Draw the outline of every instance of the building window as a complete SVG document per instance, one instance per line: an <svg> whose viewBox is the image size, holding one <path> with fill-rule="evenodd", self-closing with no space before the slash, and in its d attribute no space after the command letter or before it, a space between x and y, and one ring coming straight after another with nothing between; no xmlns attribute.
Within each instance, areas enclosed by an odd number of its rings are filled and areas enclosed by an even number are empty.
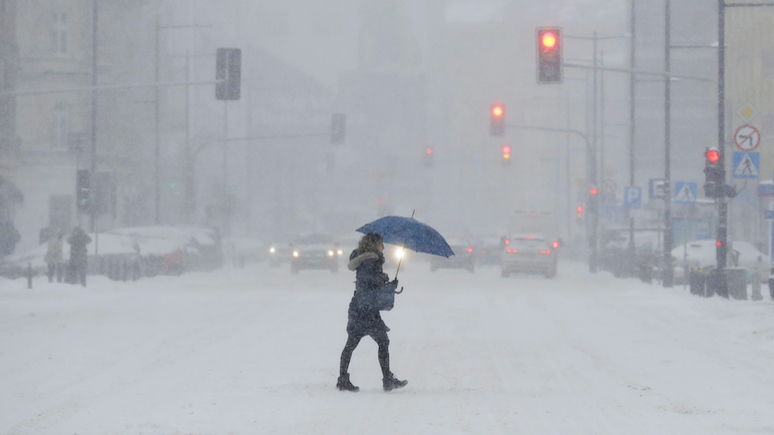
<svg viewBox="0 0 774 435"><path fill-rule="evenodd" d="M55 56L66 56L68 53L68 33L67 16L66 12L55 12L53 16L53 26L52 37L53 51Z"/></svg>
<svg viewBox="0 0 774 435"><path fill-rule="evenodd" d="M69 119L69 115L66 106L60 103L55 106L53 113L53 138L52 145L53 147L63 149L68 147Z"/></svg>

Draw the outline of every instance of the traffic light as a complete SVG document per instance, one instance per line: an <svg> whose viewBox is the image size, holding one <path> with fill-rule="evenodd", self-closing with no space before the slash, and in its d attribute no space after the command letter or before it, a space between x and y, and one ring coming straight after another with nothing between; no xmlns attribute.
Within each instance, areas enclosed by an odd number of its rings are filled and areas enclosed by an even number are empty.
<svg viewBox="0 0 774 435"><path fill-rule="evenodd" d="M432 167L433 165L433 148L429 147L425 149L424 160L424 166L428 168Z"/></svg>
<svg viewBox="0 0 774 435"><path fill-rule="evenodd" d="M332 115L331 126L331 135L330 144L345 144L346 126L346 115L344 114L336 113Z"/></svg>
<svg viewBox="0 0 774 435"><path fill-rule="evenodd" d="M597 216L598 210L598 192L597 188L592 186L588 189L587 209L593 216Z"/></svg>
<svg viewBox="0 0 774 435"><path fill-rule="evenodd" d="M76 184L76 198L78 211L85 212L89 210L90 186L90 174L89 170L81 169L77 171Z"/></svg>
<svg viewBox="0 0 774 435"><path fill-rule="evenodd" d="M239 100L241 92L241 49L231 48L218 48L216 52L216 79L219 83L216 83L216 100Z"/></svg>
<svg viewBox="0 0 774 435"><path fill-rule="evenodd" d="M504 105L500 104L493 104L490 111L491 119L490 134L493 136L501 136L505 134L505 110Z"/></svg>
<svg viewBox="0 0 774 435"><path fill-rule="evenodd" d="M557 27L551 27L547 28L536 28L537 44L537 82L540 84L557 84L563 82L562 53L562 43L561 28Z"/></svg>
<svg viewBox="0 0 774 435"><path fill-rule="evenodd" d="M704 183L705 196L709 198L719 198L725 196L725 190L724 186L725 182L725 172L723 168L719 150L715 147L711 147L706 150L704 154L705 158L705 166L704 170L705 174L705 185Z"/></svg>
<svg viewBox="0 0 774 435"><path fill-rule="evenodd" d="M502 161L504 165L509 165L511 160L511 147L508 145L504 145L502 148Z"/></svg>
<svg viewBox="0 0 774 435"><path fill-rule="evenodd" d="M577 219L581 220L583 217L583 208L582 206L578 206L576 212Z"/></svg>

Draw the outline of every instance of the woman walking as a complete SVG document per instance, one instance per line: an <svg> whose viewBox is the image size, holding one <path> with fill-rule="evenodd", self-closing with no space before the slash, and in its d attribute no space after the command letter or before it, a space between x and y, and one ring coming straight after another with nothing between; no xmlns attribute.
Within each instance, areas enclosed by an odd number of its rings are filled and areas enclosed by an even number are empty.
<svg viewBox="0 0 774 435"><path fill-rule="evenodd" d="M340 374L337 384L338 390L356 392L360 389L351 383L349 376L348 369L353 352L363 337L367 335L374 339L378 345L378 359L383 375L383 390L388 391L404 387L408 382L396 379L390 370L389 363L389 339L387 333L389 329L380 317L379 309L371 305L369 295L386 286L394 291L397 287L397 280L390 281L382 269L385 259L382 253L384 248L382 236L375 233L368 233L360 241L357 248L351 253L348 268L356 273L356 289L349 306L347 328L348 338L341 355L340 364Z"/></svg>

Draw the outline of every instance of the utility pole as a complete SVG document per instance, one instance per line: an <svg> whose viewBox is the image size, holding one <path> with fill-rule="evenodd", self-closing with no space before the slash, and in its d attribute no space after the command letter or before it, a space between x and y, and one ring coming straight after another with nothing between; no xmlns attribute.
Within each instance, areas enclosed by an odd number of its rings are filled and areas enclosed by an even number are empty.
<svg viewBox="0 0 774 435"><path fill-rule="evenodd" d="M154 155L155 161L154 176L155 194L154 221L156 225L160 225L160 145L160 94L159 85L154 86L154 134L155 142ZM160 77L160 17L156 14L155 31L155 83L159 83Z"/></svg>
<svg viewBox="0 0 774 435"><path fill-rule="evenodd" d="M185 182L184 191L184 220L186 224L190 223L192 215L195 209L195 180L193 176L190 125L190 85L186 83L185 94L185 164L184 166L185 170L184 178ZM186 50L186 82L191 83L190 52Z"/></svg>
<svg viewBox="0 0 774 435"><path fill-rule="evenodd" d="M718 148L720 157L719 161L721 169L721 186L725 186L725 5L725 0L719 0L718 31ZM717 231L716 256L717 265L714 291L723 296L727 296L727 283L725 277L727 232L728 206L724 193L717 200L719 215L719 223Z"/></svg>
<svg viewBox="0 0 774 435"><path fill-rule="evenodd" d="M597 165L597 146L598 136L597 132L598 120L598 111L597 102L598 98L597 45L598 38L595 30L593 36L593 86L592 137L590 177L590 185L594 188L599 189L597 174L598 170ZM598 253L598 248L599 202L597 197L594 202L596 205L593 210L589 210L591 215L591 234L590 236L591 252L589 260L589 270L593 273L597 273Z"/></svg>
<svg viewBox="0 0 774 435"><path fill-rule="evenodd" d="M635 138L636 90L635 86L636 82L635 72L636 68L636 25L636 0L631 0L630 33L630 69L631 69L629 86L630 96L629 142L629 163L630 187L635 188ZM631 272L634 273L635 246L634 239L634 218L629 210L629 231L628 258L631 266Z"/></svg>
<svg viewBox="0 0 774 435"><path fill-rule="evenodd" d="M95 188L94 184L95 178L97 154L96 155L97 127L97 92L96 88L98 83L98 0L93 0L93 24L92 65L92 86L96 89L92 90L91 113L91 142L90 177L91 183L89 197L90 230L96 233L96 223Z"/></svg>
<svg viewBox="0 0 774 435"><path fill-rule="evenodd" d="M673 287L674 270L672 266L673 228L671 214L672 193L671 185L671 78L668 74L665 78L665 160L664 201L665 205L664 220L664 232L663 273L662 277L663 287L668 288ZM665 73L671 74L671 13L670 0L665 0Z"/></svg>
<svg viewBox="0 0 774 435"><path fill-rule="evenodd" d="M222 171L224 195L223 197L224 203L224 235L230 235L231 213L231 200L228 187L228 101L224 101L224 130L223 153Z"/></svg>

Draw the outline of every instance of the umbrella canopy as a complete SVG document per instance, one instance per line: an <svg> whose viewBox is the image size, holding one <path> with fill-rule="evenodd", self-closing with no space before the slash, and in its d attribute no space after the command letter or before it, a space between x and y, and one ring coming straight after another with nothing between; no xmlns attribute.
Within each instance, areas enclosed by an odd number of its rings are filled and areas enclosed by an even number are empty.
<svg viewBox="0 0 774 435"><path fill-rule="evenodd" d="M417 252L446 257L447 258L455 254L443 237L433 228L410 217L390 216L386 216L363 226L355 230L364 234L371 233L376 233L382 236L385 243L400 245Z"/></svg>

